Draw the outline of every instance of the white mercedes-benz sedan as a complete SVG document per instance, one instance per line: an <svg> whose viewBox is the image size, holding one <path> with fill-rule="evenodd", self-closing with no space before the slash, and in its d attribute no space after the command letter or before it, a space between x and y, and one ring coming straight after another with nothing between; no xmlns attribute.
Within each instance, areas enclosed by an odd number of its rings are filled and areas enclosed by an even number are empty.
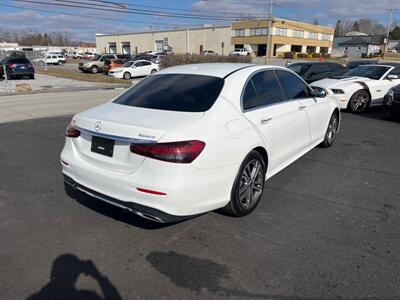
<svg viewBox="0 0 400 300"><path fill-rule="evenodd" d="M159 222L173 222L209 211L221 208L233 216L244 216L253 211L259 202L266 180L318 145L328 147L332 145L339 128L340 115L337 102L334 97L326 96L324 90L313 90L295 73L285 68L273 66L260 66L245 64L200 64L179 66L165 69L144 79L111 101L75 115L66 130L66 142L61 154L61 164L67 191L80 190L94 197L132 212L142 217Z"/></svg>
<svg viewBox="0 0 400 300"><path fill-rule="evenodd" d="M325 89L327 94L337 97L341 109L349 109L350 111L355 113L364 111L367 107L371 106L382 105L383 99L386 93L393 87L400 84L400 65L370 65L362 65L349 71L344 75L321 80L312 83L311 86Z"/></svg>

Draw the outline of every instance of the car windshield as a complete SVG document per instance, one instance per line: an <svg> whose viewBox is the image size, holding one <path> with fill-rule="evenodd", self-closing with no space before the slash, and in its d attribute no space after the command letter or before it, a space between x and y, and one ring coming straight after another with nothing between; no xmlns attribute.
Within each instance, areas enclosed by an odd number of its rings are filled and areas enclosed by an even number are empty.
<svg viewBox="0 0 400 300"><path fill-rule="evenodd" d="M346 76L351 76L364 77L377 80L381 78L390 68L391 67L383 66L360 66L356 68L355 68L343 75Z"/></svg>
<svg viewBox="0 0 400 300"><path fill-rule="evenodd" d="M292 64L288 66L288 68L296 73L300 76L304 75L310 68L311 66L311 64Z"/></svg>
<svg viewBox="0 0 400 300"><path fill-rule="evenodd" d="M119 104L137 107L162 110L186 112L203 112L209 110L216 100L224 84L224 80L221 78L210 76L186 74L162 74L150 76L138 83L125 93L118 97L114 102Z"/></svg>
<svg viewBox="0 0 400 300"><path fill-rule="evenodd" d="M131 67L134 62L130 61L129 61L125 63L121 66L124 67Z"/></svg>

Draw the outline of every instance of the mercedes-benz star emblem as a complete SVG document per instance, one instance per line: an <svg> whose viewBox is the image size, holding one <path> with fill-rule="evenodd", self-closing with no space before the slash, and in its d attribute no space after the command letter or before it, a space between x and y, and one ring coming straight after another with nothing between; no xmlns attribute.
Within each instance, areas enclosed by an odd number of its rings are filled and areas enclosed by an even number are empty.
<svg viewBox="0 0 400 300"><path fill-rule="evenodd" d="M96 131L100 131L101 129L102 123L99 121L97 121L94 125L94 127Z"/></svg>

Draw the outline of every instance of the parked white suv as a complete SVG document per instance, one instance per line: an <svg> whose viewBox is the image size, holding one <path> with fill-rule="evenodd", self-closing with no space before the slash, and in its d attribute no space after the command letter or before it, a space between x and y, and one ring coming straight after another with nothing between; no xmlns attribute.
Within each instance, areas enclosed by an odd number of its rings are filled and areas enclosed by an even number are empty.
<svg viewBox="0 0 400 300"><path fill-rule="evenodd" d="M61 55L49 54L45 59L46 64L62 65L66 63L66 61L65 57Z"/></svg>
<svg viewBox="0 0 400 300"><path fill-rule="evenodd" d="M252 50L250 49L240 48L242 49L236 49L228 54L231 56L250 56L252 54Z"/></svg>

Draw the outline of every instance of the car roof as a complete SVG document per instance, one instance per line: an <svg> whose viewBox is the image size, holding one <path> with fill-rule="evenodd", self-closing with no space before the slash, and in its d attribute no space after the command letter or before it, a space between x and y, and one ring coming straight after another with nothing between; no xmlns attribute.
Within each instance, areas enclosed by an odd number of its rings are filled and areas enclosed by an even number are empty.
<svg viewBox="0 0 400 300"><path fill-rule="evenodd" d="M374 63L376 64L360 65L359 67L367 68L379 66L377 67L394 67L393 65L387 64L382 64Z"/></svg>
<svg viewBox="0 0 400 300"><path fill-rule="evenodd" d="M200 64L195 64L181 65L168 68L162 70L157 74L186 74L205 75L223 78L232 73L244 68L255 66L257 66L253 64L237 63L204 63Z"/></svg>

